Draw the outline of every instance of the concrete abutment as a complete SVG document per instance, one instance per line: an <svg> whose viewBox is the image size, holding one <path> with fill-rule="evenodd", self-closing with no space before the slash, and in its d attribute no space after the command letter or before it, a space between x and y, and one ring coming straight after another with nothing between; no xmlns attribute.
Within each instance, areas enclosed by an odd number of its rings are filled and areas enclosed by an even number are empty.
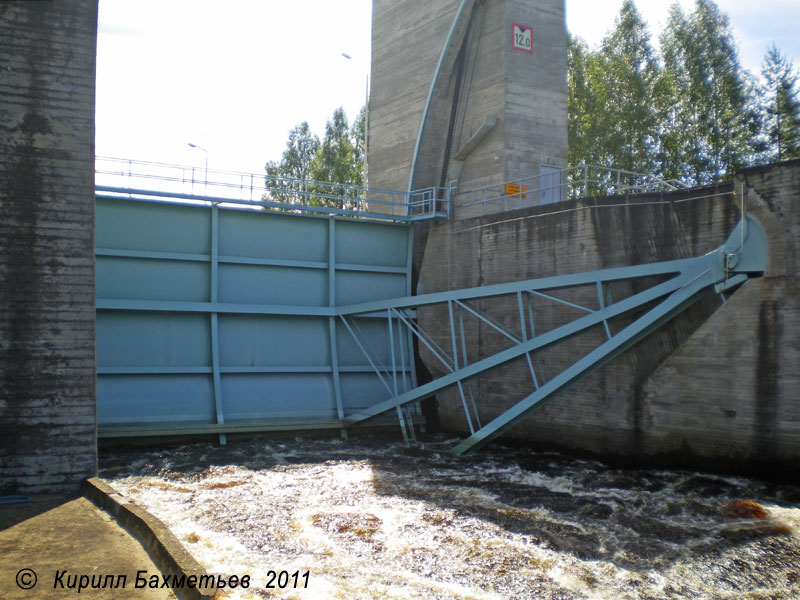
<svg viewBox="0 0 800 600"><path fill-rule="evenodd" d="M763 224L769 240L770 262L765 277L749 281L723 305L714 293L601 369L562 393L556 400L508 432L505 437L538 447L558 448L641 462L735 470L771 469L785 476L800 457L800 346L800 280L798 271L800 234L800 161L745 170L730 183L673 193L581 199L483 217L436 224L429 228L418 289L421 293L698 256L721 245L738 222L742 205ZM479 377L474 383L484 420L494 418L533 390L528 366L522 361ZM538 357L548 378L570 359L594 346L601 331L557 346ZM474 322L467 325L466 335L475 359L498 351L502 340L486 325ZM454 389L438 396L443 427L462 434L468 433L460 399ZM443 314L421 310L420 321L442 345L448 343L449 332ZM546 330L570 317L565 308L543 305L536 308L537 320ZM511 328L518 327L513 306L482 307ZM436 374L436 361L423 351L424 362Z"/></svg>

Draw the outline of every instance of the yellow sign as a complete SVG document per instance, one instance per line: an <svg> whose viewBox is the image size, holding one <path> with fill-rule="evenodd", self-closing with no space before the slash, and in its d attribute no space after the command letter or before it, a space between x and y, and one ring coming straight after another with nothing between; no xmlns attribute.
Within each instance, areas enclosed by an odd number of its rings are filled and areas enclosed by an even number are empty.
<svg viewBox="0 0 800 600"><path fill-rule="evenodd" d="M505 186L505 196L519 195L521 193L521 198L526 198L527 186L521 186L518 184L507 183Z"/></svg>

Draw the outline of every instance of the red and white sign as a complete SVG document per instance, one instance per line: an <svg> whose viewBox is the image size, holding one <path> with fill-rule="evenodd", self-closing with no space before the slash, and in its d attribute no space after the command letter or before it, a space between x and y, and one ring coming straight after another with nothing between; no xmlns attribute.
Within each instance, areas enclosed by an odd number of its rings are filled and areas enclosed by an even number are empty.
<svg viewBox="0 0 800 600"><path fill-rule="evenodd" d="M532 53L533 48L532 43L532 28L527 26L522 25L516 24L512 24L512 48Z"/></svg>

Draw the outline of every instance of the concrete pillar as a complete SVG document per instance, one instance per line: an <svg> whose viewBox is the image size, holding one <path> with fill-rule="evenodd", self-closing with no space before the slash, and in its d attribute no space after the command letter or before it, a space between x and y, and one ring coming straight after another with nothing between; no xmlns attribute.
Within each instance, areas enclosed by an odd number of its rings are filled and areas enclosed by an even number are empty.
<svg viewBox="0 0 800 600"><path fill-rule="evenodd" d="M461 196L456 199L455 218L470 216L478 207L459 210L458 204L474 197L465 192L489 185L495 185L539 174L541 165L566 166L567 148L567 42L563 0L443 0L422 3L409 0L373 0L373 38L372 87L369 108L369 186L403 190L446 185L457 179ZM536 204L536 195L529 195L525 204Z"/></svg>
<svg viewBox="0 0 800 600"><path fill-rule="evenodd" d="M77 490L81 479L96 473L95 319L94 297L94 115L97 0L60 0L56 2L19 1L0 2L0 243L0 494Z"/></svg>

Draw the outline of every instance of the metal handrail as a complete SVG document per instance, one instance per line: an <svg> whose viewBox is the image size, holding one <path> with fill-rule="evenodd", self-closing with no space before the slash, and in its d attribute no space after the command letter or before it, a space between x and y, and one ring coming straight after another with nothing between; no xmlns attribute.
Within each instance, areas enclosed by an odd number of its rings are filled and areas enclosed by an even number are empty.
<svg viewBox="0 0 800 600"><path fill-rule="evenodd" d="M617 195L621 194L672 191L689 188L683 183L675 179L668 180L649 174L591 164L582 164L577 166L509 181L499 185L488 186L471 190L458 191L453 199L461 210L482 204L484 216L490 207L499 207L503 210L538 205L543 197L551 198L555 195L558 199L588 197L592 195ZM542 177L558 183L541 184ZM509 194L505 192L512 186L516 191Z"/></svg>
<svg viewBox="0 0 800 600"><path fill-rule="evenodd" d="M449 217L450 188L427 188L410 192L365 187L355 185L297 179L250 173L120 158L96 157L95 184L99 191L139 198L161 198L170 197L182 201L201 201L304 213L324 214L396 221L408 221Z"/></svg>

